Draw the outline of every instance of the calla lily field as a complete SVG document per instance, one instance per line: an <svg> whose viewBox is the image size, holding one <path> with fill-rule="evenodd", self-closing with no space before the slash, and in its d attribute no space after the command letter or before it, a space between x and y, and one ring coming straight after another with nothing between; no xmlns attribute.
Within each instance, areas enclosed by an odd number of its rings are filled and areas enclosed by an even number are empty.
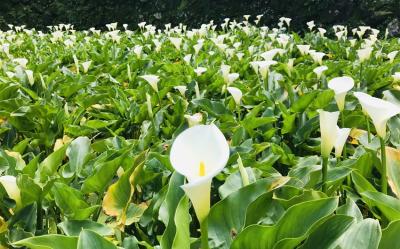
<svg viewBox="0 0 400 249"><path fill-rule="evenodd" d="M400 133L400 40L372 27L321 26L313 20L307 23L308 30L298 33L291 30L291 18L283 17L271 27L259 25L262 16L245 15L242 20L225 19L223 23L210 22L197 28L189 28L183 24L157 27L147 23L131 24L110 23L102 30L92 29L79 31L69 24L50 26L46 32L9 24L9 29L0 32L0 248L67 249L103 248L108 249L285 249L296 248L387 249L400 248Z"/></svg>

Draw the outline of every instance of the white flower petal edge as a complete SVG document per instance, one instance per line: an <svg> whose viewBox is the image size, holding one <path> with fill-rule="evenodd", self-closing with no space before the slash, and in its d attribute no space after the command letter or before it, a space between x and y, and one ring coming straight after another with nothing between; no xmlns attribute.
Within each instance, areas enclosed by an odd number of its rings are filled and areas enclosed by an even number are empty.
<svg viewBox="0 0 400 249"><path fill-rule="evenodd" d="M9 197L15 201L16 203L17 209L20 205L21 207L21 198L20 191L17 185L16 177L8 175L4 176L1 176L0 179L0 184L2 184L7 193Z"/></svg>
<svg viewBox="0 0 400 249"><path fill-rule="evenodd" d="M321 143L321 153L323 157L329 157L336 140L337 123L339 116L339 112L329 112L321 110L318 110L318 111L320 115L320 121Z"/></svg>
<svg viewBox="0 0 400 249"><path fill-rule="evenodd" d="M355 92L354 95L359 101L364 111L369 115L372 120L376 130L379 137L384 138L386 137L386 124L389 119L394 116L400 113L400 107L389 102L378 98L373 97L365 93L361 92Z"/></svg>
<svg viewBox="0 0 400 249"><path fill-rule="evenodd" d="M189 183L182 186L185 192L192 201L197 217L201 221L207 216L210 208L210 190L212 178L220 172L225 166L229 158L229 146L222 132L213 124L209 125L196 125L182 132L175 140L171 148L170 159L172 165L176 171L183 175L188 179Z"/></svg>
<svg viewBox="0 0 400 249"><path fill-rule="evenodd" d="M354 81L351 77L345 76L341 77L337 77L332 79L328 82L328 87L333 90L334 90L335 94L335 98L339 109L341 111L343 111L345 103L345 97L348 91L352 89L354 86Z"/></svg>

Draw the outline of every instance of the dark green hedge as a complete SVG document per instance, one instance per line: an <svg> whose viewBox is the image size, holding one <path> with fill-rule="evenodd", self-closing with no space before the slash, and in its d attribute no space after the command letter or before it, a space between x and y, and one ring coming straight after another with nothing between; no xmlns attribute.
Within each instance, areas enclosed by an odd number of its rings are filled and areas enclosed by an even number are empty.
<svg viewBox="0 0 400 249"><path fill-rule="evenodd" d="M71 23L80 29L85 29L93 26L100 27L107 23L114 21L131 24L137 23L143 20L158 25L170 22L174 24L181 22L193 26L212 20L219 21L226 17L240 18L245 14L265 14L264 22L268 24L273 23L281 16L287 16L293 18L293 24L299 29L306 21L313 20L323 24L365 24L377 27L383 27L393 19L400 16L400 0L107 0L0 0L0 28L5 28L7 23L23 24L43 30L48 25L62 23Z"/></svg>

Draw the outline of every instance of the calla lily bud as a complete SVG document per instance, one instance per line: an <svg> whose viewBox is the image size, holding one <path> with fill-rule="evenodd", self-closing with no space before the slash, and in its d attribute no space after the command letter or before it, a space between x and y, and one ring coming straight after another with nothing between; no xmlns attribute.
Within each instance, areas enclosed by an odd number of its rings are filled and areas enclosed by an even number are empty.
<svg viewBox="0 0 400 249"><path fill-rule="evenodd" d="M376 130L379 137L384 138L386 137L386 125L388 120L392 117L400 113L400 107L394 104L384 100L377 98L371 96L365 93L361 92L355 92L354 95L359 101L363 109L363 111L367 113L370 118L371 118Z"/></svg>
<svg viewBox="0 0 400 249"><path fill-rule="evenodd" d="M318 110L318 111L320 115L320 121L321 143L321 153L323 157L328 158L334 146L336 139L337 122L339 117L339 112L329 112L321 110Z"/></svg>
<svg viewBox="0 0 400 249"><path fill-rule="evenodd" d="M334 91L335 93L335 99L337 103L339 110L342 111L344 110L345 100L346 95L348 91L352 89L354 86L354 81L351 77L345 76L341 77L337 77L332 79L328 82L328 87Z"/></svg>
<svg viewBox="0 0 400 249"><path fill-rule="evenodd" d="M225 166L229 158L229 146L222 132L213 124L209 125L199 125L191 127L180 134L175 140L172 145L170 155L170 160L172 165L176 171L183 175L188 179L188 183L181 186L191 201L195 210L198 220L202 223L208 215L210 208L210 194L212 178L221 172Z"/></svg>

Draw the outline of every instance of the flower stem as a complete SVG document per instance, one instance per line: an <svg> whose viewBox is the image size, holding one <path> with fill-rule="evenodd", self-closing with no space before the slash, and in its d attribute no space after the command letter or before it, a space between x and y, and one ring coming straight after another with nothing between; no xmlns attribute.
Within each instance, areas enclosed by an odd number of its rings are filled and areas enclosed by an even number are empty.
<svg viewBox="0 0 400 249"><path fill-rule="evenodd" d="M386 164L386 157L385 144L385 139L380 137L380 138L381 158L382 171L381 184L381 191L385 194L387 194L387 187Z"/></svg>
<svg viewBox="0 0 400 249"><path fill-rule="evenodd" d="M326 157L322 157L322 190L325 194L326 193L327 187L326 183L327 179L328 163L328 159L330 158Z"/></svg>
<svg viewBox="0 0 400 249"><path fill-rule="evenodd" d="M369 120L367 116L365 116L367 125L368 137L368 143L371 143L371 136L370 127Z"/></svg>
<svg viewBox="0 0 400 249"><path fill-rule="evenodd" d="M341 114L341 125L342 127L340 128L345 128L345 122L344 111L342 111ZM347 154L346 143L346 141L343 148L343 152L342 157L344 161L345 159Z"/></svg>
<svg viewBox="0 0 400 249"><path fill-rule="evenodd" d="M206 218L204 221L200 222L201 240L201 249L209 249L208 238L208 223Z"/></svg>

